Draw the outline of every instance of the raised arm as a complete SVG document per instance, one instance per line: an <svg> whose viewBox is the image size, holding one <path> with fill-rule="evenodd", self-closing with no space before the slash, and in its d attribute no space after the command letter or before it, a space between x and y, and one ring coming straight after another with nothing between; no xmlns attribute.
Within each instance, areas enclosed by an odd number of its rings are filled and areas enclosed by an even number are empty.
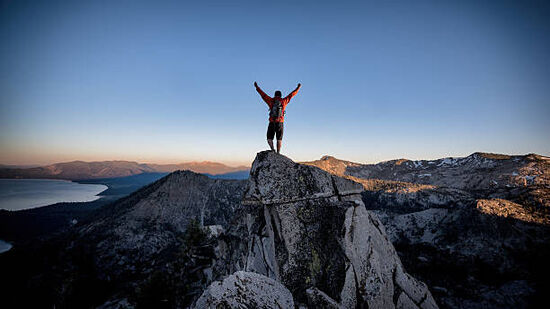
<svg viewBox="0 0 550 309"><path fill-rule="evenodd" d="M290 99L296 95L301 87L301 84L299 83L296 88L295 90L294 90L288 95L283 99L286 101L290 101Z"/></svg>
<svg viewBox="0 0 550 309"><path fill-rule="evenodd" d="M257 84L258 83L254 82L254 87L255 85L256 90L260 95L267 105L271 104L272 98L270 97L264 92L261 89Z"/></svg>

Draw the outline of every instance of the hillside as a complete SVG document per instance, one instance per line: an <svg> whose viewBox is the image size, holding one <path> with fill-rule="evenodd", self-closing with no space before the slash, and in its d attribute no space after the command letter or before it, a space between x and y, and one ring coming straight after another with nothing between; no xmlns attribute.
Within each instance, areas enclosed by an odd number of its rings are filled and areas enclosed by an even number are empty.
<svg viewBox="0 0 550 309"><path fill-rule="evenodd" d="M102 161L94 162L75 161L71 162L59 163L41 167L25 168L0 168L0 178L41 178L58 179L75 180L105 178L123 177L145 173L166 173L181 170L188 170L199 173L207 173L212 175L223 174L248 170L246 166L231 167L220 163L207 161L201 162L191 162L176 164L156 164L140 163L129 161Z"/></svg>

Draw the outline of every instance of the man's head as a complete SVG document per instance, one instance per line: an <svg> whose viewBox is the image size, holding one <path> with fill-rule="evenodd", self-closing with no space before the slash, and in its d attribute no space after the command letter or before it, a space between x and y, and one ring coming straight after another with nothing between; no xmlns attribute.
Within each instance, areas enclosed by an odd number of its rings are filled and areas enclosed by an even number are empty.
<svg viewBox="0 0 550 309"><path fill-rule="evenodd" d="M281 91L277 90L276 92L275 90L275 97L276 97L280 98L282 95Z"/></svg>

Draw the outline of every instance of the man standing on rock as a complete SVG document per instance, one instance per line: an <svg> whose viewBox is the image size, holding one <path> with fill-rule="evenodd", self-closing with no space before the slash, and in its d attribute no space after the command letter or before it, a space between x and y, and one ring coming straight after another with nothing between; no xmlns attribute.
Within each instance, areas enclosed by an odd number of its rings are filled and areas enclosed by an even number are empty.
<svg viewBox="0 0 550 309"><path fill-rule="evenodd" d="M297 88L284 98L283 98L280 90L275 91L275 96L272 98L260 89L260 88L255 81L254 85L257 91L269 107L270 111L269 116L269 123L267 133L267 141L272 151L274 151L273 139L276 134L277 140L277 153L279 153L282 145L282 141L283 135L285 110L286 106L290 101L297 93L301 86L298 82Z"/></svg>

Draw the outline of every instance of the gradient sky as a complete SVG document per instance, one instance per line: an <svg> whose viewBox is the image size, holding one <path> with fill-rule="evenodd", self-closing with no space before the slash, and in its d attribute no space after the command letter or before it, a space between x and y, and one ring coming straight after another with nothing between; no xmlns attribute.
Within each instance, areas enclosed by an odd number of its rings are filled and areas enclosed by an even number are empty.
<svg viewBox="0 0 550 309"><path fill-rule="evenodd" d="M372 162L397 158L423 159L467 155L476 151L521 154L533 152L550 156L550 6L543 1L401 1L305 1L238 2L234 1L18 1L2 2L0 16L0 164L40 164L72 160L102 160L121 159L161 163L211 159L231 164L251 163L257 151L266 149L267 108L253 88L254 80L269 94L280 88L285 96L299 81L304 86L287 108L283 152L295 160L312 160L326 154L353 161Z"/></svg>

